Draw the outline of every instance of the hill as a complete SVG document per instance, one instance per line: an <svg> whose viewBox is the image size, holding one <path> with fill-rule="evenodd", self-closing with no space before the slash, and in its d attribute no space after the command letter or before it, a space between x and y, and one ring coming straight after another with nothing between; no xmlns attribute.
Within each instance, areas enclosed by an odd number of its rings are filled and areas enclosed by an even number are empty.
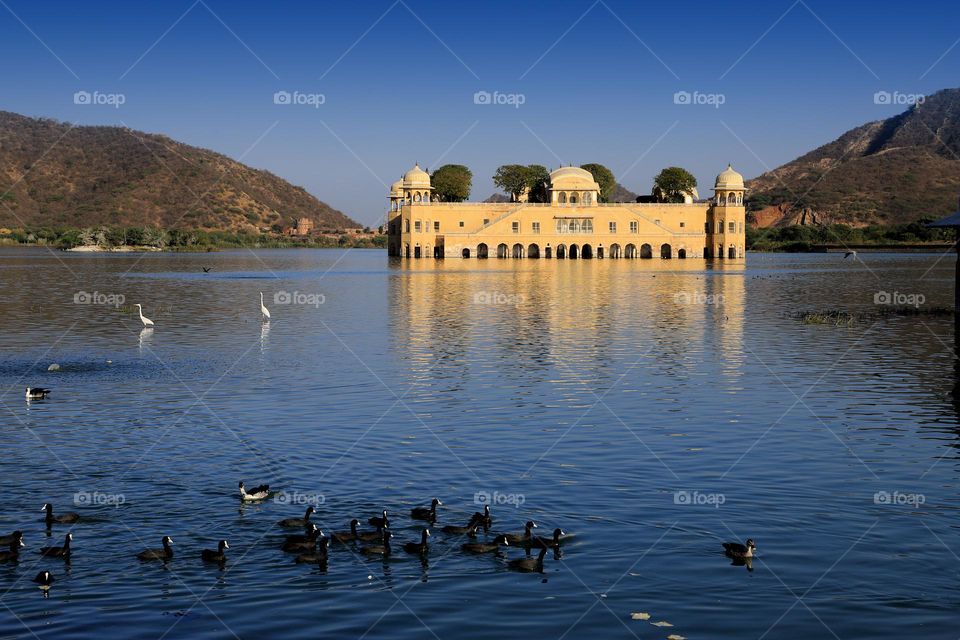
<svg viewBox="0 0 960 640"><path fill-rule="evenodd" d="M263 228L292 226L299 217L311 218L318 229L336 229L361 226L339 211L267 171L254 169L218 153L177 142L163 135L149 134L121 127L76 126L47 119L36 119L0 110L0 200L0 227L41 227L144 226L257 233Z"/></svg>
<svg viewBox="0 0 960 640"><path fill-rule="evenodd" d="M835 140L748 182L749 194L748 206L756 226L763 227L812 224L844 224L856 227L878 224L887 226L905 224L924 218L939 217L956 210L960 181L960 89L947 89L934 94L900 114L885 120L871 122L848 131Z"/></svg>

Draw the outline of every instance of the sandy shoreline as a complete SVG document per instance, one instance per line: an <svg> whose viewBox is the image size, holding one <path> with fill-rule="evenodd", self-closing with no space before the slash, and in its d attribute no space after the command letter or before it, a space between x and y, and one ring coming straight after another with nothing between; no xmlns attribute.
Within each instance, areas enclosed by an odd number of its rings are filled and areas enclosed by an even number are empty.
<svg viewBox="0 0 960 640"><path fill-rule="evenodd" d="M163 250L157 247L141 246L136 246L124 245L116 247L103 247L95 246L81 246L65 249L65 251L76 252L118 252L122 253L131 252L158 252Z"/></svg>

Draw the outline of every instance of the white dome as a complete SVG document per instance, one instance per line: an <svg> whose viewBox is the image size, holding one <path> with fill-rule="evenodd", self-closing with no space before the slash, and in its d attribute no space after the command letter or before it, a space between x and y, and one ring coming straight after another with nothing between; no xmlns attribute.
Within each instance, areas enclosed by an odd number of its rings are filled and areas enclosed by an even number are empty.
<svg viewBox="0 0 960 640"><path fill-rule="evenodd" d="M566 189L599 190L599 186L594 179L592 174L588 171L579 167L562 167L551 172L550 175L551 188L557 189L561 188Z"/></svg>
<svg viewBox="0 0 960 640"><path fill-rule="evenodd" d="M427 189L431 188L430 177L428 173L419 167L416 163L415 167L406 172L403 178L403 182L402 186L405 188L412 188Z"/></svg>
<svg viewBox="0 0 960 640"><path fill-rule="evenodd" d="M716 177L715 190L727 189L740 190L744 190L744 180L742 175L734 170L729 163L727 169L722 172Z"/></svg>

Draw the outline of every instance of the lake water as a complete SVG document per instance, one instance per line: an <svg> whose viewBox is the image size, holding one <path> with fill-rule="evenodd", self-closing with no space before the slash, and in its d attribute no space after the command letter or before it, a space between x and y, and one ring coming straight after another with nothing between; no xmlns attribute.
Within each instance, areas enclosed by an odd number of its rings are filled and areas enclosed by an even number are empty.
<svg viewBox="0 0 960 640"><path fill-rule="evenodd" d="M0 388L3 394L0 533L22 528L27 546L18 564L0 564L0 637L103 638L650 638L957 638L960 564L958 413L950 399L955 377L951 317L866 317L848 327L804 325L792 313L833 308L874 313L876 293L923 296L923 307L952 306L953 256L887 255L752 255L745 261L391 261L379 250L226 251L212 254L82 255L11 248L0 252ZM297 564L278 548L284 534L274 523L318 503L315 521L326 532L389 509L396 543L417 540L420 527L406 515L435 496L443 500L427 563L397 548L388 563L334 544L326 568ZM494 531L517 531L531 518L544 536L559 526L571 535L558 559L548 553L541 573L517 573L506 564L525 551L508 546L502 555L470 556L439 526L464 523L486 497L493 501ZM750 538L759 546L751 571L725 558L720 543ZM236 494L238 480L282 490L281 499L241 506ZM165 535L173 537L176 556L170 563L140 563L134 555ZM38 548L60 542L68 529L74 531L72 562L39 557ZM58 512L77 511L82 521L45 530L40 506L49 500ZM198 553L224 537L231 544L225 568L201 563ZM109 306L116 295L141 304L157 328L143 333L137 313ZM47 599L30 580L43 568L57 576ZM25 386L52 387L48 400L25 402ZM273 316L268 326L260 321L260 291ZM97 293L98 304L75 304L78 292Z"/></svg>

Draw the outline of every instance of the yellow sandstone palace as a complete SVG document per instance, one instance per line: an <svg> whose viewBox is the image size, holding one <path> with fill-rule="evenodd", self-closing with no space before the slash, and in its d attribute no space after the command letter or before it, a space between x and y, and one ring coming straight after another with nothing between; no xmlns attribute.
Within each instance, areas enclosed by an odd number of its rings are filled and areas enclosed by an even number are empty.
<svg viewBox="0 0 960 640"><path fill-rule="evenodd" d="M391 186L388 220L388 254L408 258L537 258L578 259L601 258L744 258L745 238L744 180L731 166L717 176L712 200L696 202L694 192L682 203L599 203L599 186L589 171L576 167L564 167L550 172L549 203L510 202L506 203L435 202L429 174L417 165Z"/></svg>

